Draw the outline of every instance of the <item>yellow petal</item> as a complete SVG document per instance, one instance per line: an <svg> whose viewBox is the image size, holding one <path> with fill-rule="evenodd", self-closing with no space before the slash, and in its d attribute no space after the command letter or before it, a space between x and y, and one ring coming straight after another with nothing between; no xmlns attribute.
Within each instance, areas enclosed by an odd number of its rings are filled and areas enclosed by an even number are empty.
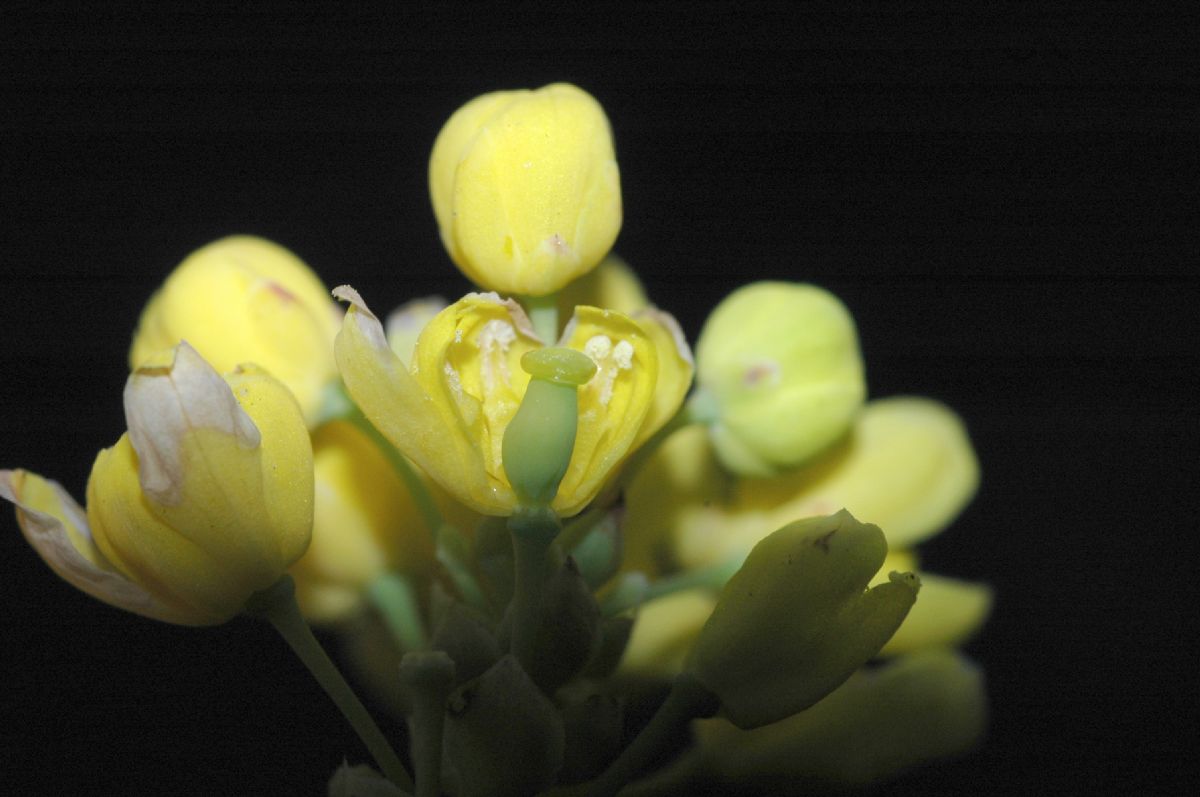
<svg viewBox="0 0 1200 797"><path fill-rule="evenodd" d="M170 369L147 365L131 376L127 414L141 442L131 432L97 456L88 485L88 515L96 545L113 566L155 595L210 615L215 623L237 614L252 593L272 585L307 548L312 522L312 462L308 431L294 397L284 385L251 365L234 372L223 385L233 409L202 371L209 366L180 346ZM171 476L167 490L143 490L141 461L152 456L156 467ZM201 407L209 397L217 409ZM169 419L149 419L157 411ZM169 420L173 412L183 420ZM253 435L244 434L248 423Z"/></svg>
<svg viewBox="0 0 1200 797"><path fill-rule="evenodd" d="M962 422L954 412L935 400L917 397L897 397L869 402L856 423L849 440L810 466L775 479L744 481L737 487L735 505L745 510L769 512L775 517L799 517L827 513L843 507L884 529L891 547L909 547L943 530L966 505L977 490L980 468Z"/></svg>
<svg viewBox="0 0 1200 797"><path fill-rule="evenodd" d="M632 316L649 305L644 287L634 271L624 260L611 251L594 269L566 286L558 295L558 308L561 317L569 317L577 306L584 305L613 310Z"/></svg>
<svg viewBox="0 0 1200 797"><path fill-rule="evenodd" d="M453 177L453 191L450 202L448 248L456 264L478 285L511 294L547 295L593 268L612 246L622 221L618 171L608 122L596 99L572 85L556 84L531 92L479 99L464 116L479 127L463 149ZM443 185L446 168L440 163L431 167L431 185ZM449 152L464 136L456 130L446 147ZM435 208L446 204L440 196L434 197Z"/></svg>
<svg viewBox="0 0 1200 797"><path fill-rule="evenodd" d="M391 351L380 323L353 289L343 285L333 293L351 304L335 344L335 352L347 390L369 420L395 446L455 498L482 514L508 515L515 501L507 482L486 470L483 447L473 435L485 423L478 399L462 390L462 375L446 357L450 344L461 346L465 341L456 340L463 307L459 302L438 314L426 327L419 340L409 368ZM497 357L494 352L486 359L493 375L503 361L511 375L523 374L518 365L514 370L507 357ZM480 369L479 357L466 350L458 360L474 360L476 374ZM522 335L513 328L514 337Z"/></svg>
<svg viewBox="0 0 1200 797"><path fill-rule="evenodd" d="M444 245L451 251L453 246L453 200L455 175L471 144L491 118L518 97L528 94L528 90L493 92L476 97L454 112L438 134L431 154L429 166L429 183L432 204Z"/></svg>
<svg viewBox="0 0 1200 797"><path fill-rule="evenodd" d="M736 781L753 777L763 790L777 795L810 794L812 781L836 784L865 784L892 776L907 768L939 758L962 754L979 742L986 727L986 696L982 671L963 656L947 651L937 650L906 656L875 670L861 672L810 709L773 724L745 732L718 718L694 723L706 770L714 777Z"/></svg>
<svg viewBox="0 0 1200 797"><path fill-rule="evenodd" d="M493 293L467 295L437 315L422 332L414 353L414 373L424 389L442 411L446 422L455 425L482 457L484 469L492 491L505 498L509 510L515 504L502 464L502 447L504 432L519 406L530 378L519 363L525 353L539 347L540 343L521 307L513 300L504 300Z"/></svg>
<svg viewBox="0 0 1200 797"><path fill-rule="evenodd" d="M127 578L114 568L94 544L84 511L58 483L23 470L0 470L0 496L16 505L18 524L27 541L55 573L73 586L91 596L118 608L165 622L188 625L202 625L220 621L208 614L194 611L180 604L166 601Z"/></svg>
<svg viewBox="0 0 1200 797"><path fill-rule="evenodd" d="M668 679L681 672L685 661L697 637L716 605L716 595L709 589L693 588L673 593L647 602L639 608L631 636L621 661L621 671L634 676Z"/></svg>
<svg viewBox="0 0 1200 797"><path fill-rule="evenodd" d="M128 579L166 603L185 605L191 614L208 619L196 624L218 624L228 620L240 611L246 599L257 587L249 586L245 573L234 563L228 566L216 560L195 542L177 532L152 512L137 479L137 456L126 434L112 447L100 452L93 466L87 489L88 520L97 546L108 561ZM232 595L226 584L235 586Z"/></svg>
<svg viewBox="0 0 1200 797"><path fill-rule="evenodd" d="M561 344L584 352L597 363L597 372L588 383L579 389L579 423L572 457L552 507L562 517L573 516L595 497L607 477L631 450L653 402L658 370L658 358L653 338L633 319L615 312L581 305L563 332Z"/></svg>
<svg viewBox="0 0 1200 797"><path fill-rule="evenodd" d="M308 418L315 414L324 385L337 375L331 346L339 324L340 313L315 274L291 252L273 242L250 236L233 236L213 242L189 255L171 274L144 309L130 352L130 368L136 368L157 351L170 348L186 338L219 373L229 372L239 363L253 361L266 368L292 390Z"/></svg>
<svg viewBox="0 0 1200 797"><path fill-rule="evenodd" d="M677 413L692 383L695 370L695 365L691 350L677 321L673 316L656 308L648 307L636 312L633 317L653 341L657 356L657 377L651 406L633 445L635 450L652 436Z"/></svg>
<svg viewBox="0 0 1200 797"><path fill-rule="evenodd" d="M893 656L936 647L952 647L962 644L980 628L990 613L993 597L991 588L984 584L969 582L919 571L922 587L918 600L903 623L881 651L882 656Z"/></svg>
<svg viewBox="0 0 1200 797"><path fill-rule="evenodd" d="M673 433L641 464L624 492L625 514L622 528L625 551L623 567L653 575L672 570L679 563L697 566L717 563L733 549L723 526L724 514L721 503L728 498L731 479L715 460L705 428L690 425Z"/></svg>
<svg viewBox="0 0 1200 797"><path fill-rule="evenodd" d="M329 422L313 433L315 488L313 539L305 555L290 569L295 581L297 599L306 617L316 622L328 622L346 614L359 604L367 587L384 572L395 570L415 570L431 562L431 538L407 488L375 444L348 422Z"/></svg>
<svg viewBox="0 0 1200 797"><path fill-rule="evenodd" d="M388 315L385 324L386 336L390 346L403 363L411 363L416 343L425 326L440 312L447 307L447 302L439 296L432 296L412 300L399 307Z"/></svg>
<svg viewBox="0 0 1200 797"><path fill-rule="evenodd" d="M686 568L714 565L747 552L770 531L795 519L829 514L843 508L881 527L892 547L905 548L935 534L949 524L974 495L979 476L978 464L960 419L944 405L926 398L904 397L868 402L847 440L804 468L767 479L735 479L724 472L700 427L684 428L667 439L636 474L626 492L628 551L638 568L653 569L656 562L673 561Z"/></svg>

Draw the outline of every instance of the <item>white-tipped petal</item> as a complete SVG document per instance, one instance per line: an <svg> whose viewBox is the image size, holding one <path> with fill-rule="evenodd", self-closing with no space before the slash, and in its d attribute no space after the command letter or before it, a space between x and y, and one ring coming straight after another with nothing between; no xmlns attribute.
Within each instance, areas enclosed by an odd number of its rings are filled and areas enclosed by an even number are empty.
<svg viewBox="0 0 1200 797"><path fill-rule="evenodd" d="M195 624L194 616L169 606L112 568L93 542L85 512L59 483L22 470L0 470L0 497L16 505L18 524L25 538L38 554L57 575L81 591L115 607L144 616L176 624Z"/></svg>
<svg viewBox="0 0 1200 797"><path fill-rule="evenodd" d="M138 368L128 379L124 393L124 406L131 443L138 455L140 484L148 497L161 504L172 505L179 501L184 477L183 437L191 430L210 429L235 437L244 448L251 449L260 445L261 437L255 424L237 402L228 384L185 340L173 348L169 364L150 362Z"/></svg>

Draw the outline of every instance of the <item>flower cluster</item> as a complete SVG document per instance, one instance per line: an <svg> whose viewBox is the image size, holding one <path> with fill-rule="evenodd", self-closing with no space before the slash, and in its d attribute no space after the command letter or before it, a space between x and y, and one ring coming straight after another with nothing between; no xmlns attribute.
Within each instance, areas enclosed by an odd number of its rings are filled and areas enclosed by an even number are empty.
<svg viewBox="0 0 1200 797"><path fill-rule="evenodd" d="M672 316L651 304L633 269L610 252L622 222L620 181L609 123L596 99L572 85L558 85L486 94L466 104L444 125L431 154L428 189L449 258L481 289L452 302L415 298L382 320L350 285L329 291L300 259L277 244L247 235L221 239L186 257L148 301L130 350L123 436L96 458L81 508L59 484L23 470L0 471L0 495L14 504L24 537L59 576L97 599L150 618L187 625L221 624L244 612L267 619L299 654L362 737L380 769L344 768L329 783L330 794L519 795L575 784L586 794L613 794L635 780L645 793L686 792L706 783L751 784L783 794L814 782L865 783L972 747L984 731L984 693L980 671L954 649L979 629L991 607L989 588L923 571L914 547L952 522L977 489L978 465L962 421L930 398L869 399L854 319L837 297L810 283L762 282L739 288L713 310L692 350ZM348 657L379 703L408 717L408 768L310 634L305 619L343 635ZM661 698L648 724L627 735L622 714L650 694Z"/></svg>

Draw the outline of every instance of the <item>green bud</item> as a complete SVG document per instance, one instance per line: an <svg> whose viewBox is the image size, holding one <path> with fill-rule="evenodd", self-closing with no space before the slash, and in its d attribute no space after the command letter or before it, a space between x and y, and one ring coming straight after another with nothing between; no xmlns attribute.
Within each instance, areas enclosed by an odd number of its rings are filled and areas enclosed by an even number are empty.
<svg viewBox="0 0 1200 797"><path fill-rule="evenodd" d="M459 797L515 797L537 793L553 783L563 761L564 729L558 710L531 680L514 657L510 655L502 658L483 675L452 693L447 702L444 744L445 758L453 767L446 773L447 791Z"/></svg>
<svg viewBox="0 0 1200 797"><path fill-rule="evenodd" d="M456 683L460 684L479 676L493 665L501 656L500 648L495 636L481 617L456 600L443 611L433 636L432 645L434 650L445 652L456 666Z"/></svg>
<svg viewBox="0 0 1200 797"><path fill-rule="evenodd" d="M741 569L728 582L693 648L685 668L721 699L723 713L737 726L746 729L772 723L810 707L842 683L884 645L904 619L915 600L920 581L912 573L892 573L889 582L867 590L867 586L884 561L888 548L879 527L860 523L843 509L835 515L795 521L766 537L753 548Z"/></svg>
<svg viewBox="0 0 1200 797"><path fill-rule="evenodd" d="M717 417L709 429L718 457L726 468L740 475L767 476L804 463L846 433L866 394L863 367L854 321L843 304L830 293L813 285L778 282L759 282L739 288L717 306L704 325L696 348L697 376L702 401L715 404Z"/></svg>
<svg viewBox="0 0 1200 797"><path fill-rule="evenodd" d="M572 558L568 557L563 564L545 583L542 607L542 620L535 643L535 654L528 667L530 677L549 694L565 683L588 663L599 643L600 623L600 610L591 591Z"/></svg>
<svg viewBox="0 0 1200 797"><path fill-rule="evenodd" d="M574 447L578 418L578 387L588 381L596 371L596 363L582 352L562 347L531 350L522 357L521 366L532 377L520 406L505 430L502 445L502 461L508 479L521 502L527 506L547 506L553 500L569 464Z"/></svg>
<svg viewBox="0 0 1200 797"><path fill-rule="evenodd" d="M622 535L620 525L622 511L618 509L602 509L585 512L573 522L565 526L560 542L562 546L573 558L589 587L597 589L607 582L620 568L622 561Z"/></svg>
<svg viewBox="0 0 1200 797"><path fill-rule="evenodd" d="M561 784L576 783L596 777L619 752L623 729L621 705L613 695L599 693L593 689L572 691L568 687L559 697L565 733L564 763L558 777Z"/></svg>
<svg viewBox="0 0 1200 797"><path fill-rule="evenodd" d="M622 615L602 619L599 631L599 639L592 657L581 674L586 678L606 678L615 671L629 643L633 631L634 621L632 617Z"/></svg>

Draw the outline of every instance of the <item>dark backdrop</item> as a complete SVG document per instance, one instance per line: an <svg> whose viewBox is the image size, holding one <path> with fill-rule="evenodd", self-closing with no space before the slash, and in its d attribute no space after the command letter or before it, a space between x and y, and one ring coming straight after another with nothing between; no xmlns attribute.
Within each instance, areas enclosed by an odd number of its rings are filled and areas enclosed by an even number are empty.
<svg viewBox="0 0 1200 797"><path fill-rule="evenodd" d="M76 14L54 3L0 11L0 463L56 477L80 498L94 452L119 436L126 347L141 305L166 272L194 247L234 231L262 234L294 249L331 285L350 281L379 308L434 291L454 296L467 288L440 248L427 198L425 163L438 126L461 102L484 91L572 80L598 96L615 128L627 216L617 248L644 276L653 300L678 314L693 341L708 308L738 284L763 277L816 281L842 296L858 320L873 396L916 392L945 400L966 418L984 469L980 496L951 531L922 547L929 569L993 583L997 599L993 620L967 651L986 667L993 713L989 743L965 761L911 774L901 784L930 792L1084 793L1118 787L1170 791L1194 750L1197 688L1183 649L1194 636L1197 282L1198 77L1195 20L1137 4L1093 4L1085 18L1066 6L924 4L651 4L556 10L515 2L487 12L467 2L369 12L275 4L195 13L189 4L147 5L145 12ZM366 753L276 638L247 620L207 631L169 627L118 613L61 584L24 544L6 509L0 522L3 657L0 727L6 778L34 778L33 794L314 794L343 755L362 762Z"/></svg>

